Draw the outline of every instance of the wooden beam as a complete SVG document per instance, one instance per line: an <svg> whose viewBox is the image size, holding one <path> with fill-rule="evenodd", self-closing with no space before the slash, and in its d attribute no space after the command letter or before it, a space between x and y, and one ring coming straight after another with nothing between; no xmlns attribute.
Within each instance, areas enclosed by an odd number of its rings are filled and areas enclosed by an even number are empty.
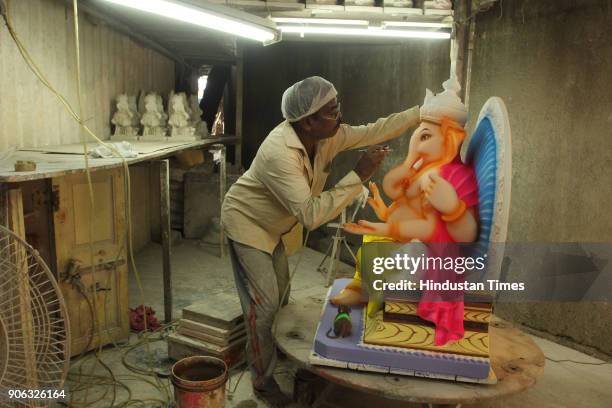
<svg viewBox="0 0 612 408"><path fill-rule="evenodd" d="M161 236L162 240L163 262L163 278L164 300L164 319L166 323L172 321L172 285L171 262L171 229L170 206L170 176L169 159L159 161L160 201Z"/></svg>
<svg viewBox="0 0 612 408"><path fill-rule="evenodd" d="M0 225L8 227L8 184L0 182Z"/></svg>
<svg viewBox="0 0 612 408"><path fill-rule="evenodd" d="M473 14L472 1L470 0L456 1L455 18L455 25L451 42L451 73L455 73L461 86L460 96L467 108L469 101L469 91L471 75L472 58L475 27L475 15Z"/></svg>
<svg viewBox="0 0 612 408"><path fill-rule="evenodd" d="M219 209L223 207L223 202L225 194L227 190L227 176L226 171L227 167L226 158L226 149L225 145L217 145L220 151L219 175L220 179L219 186L220 184L220 190L219 195L220 205ZM220 225L220 254L221 258L225 258L225 240L226 242L223 226Z"/></svg>
<svg viewBox="0 0 612 408"><path fill-rule="evenodd" d="M18 305L15 305L19 311L17 318L17 322L22 340L22 345L17 339L17 347L21 346L21 352L17 351L13 354L23 358L23 367L25 374L26 384L22 384L27 388L32 389L36 389L38 385L38 377L36 361L36 352L34 344L34 329L33 324L32 302L30 290L30 281L27 249L18 243L11 252L13 263L17 267L15 271L17 287L15 289L18 294ZM22 192L20 188L9 189L7 194L8 202L8 227L12 231L20 238L26 240L26 234L24 220Z"/></svg>
<svg viewBox="0 0 612 408"><path fill-rule="evenodd" d="M235 157L234 164L239 170L242 166L242 151L243 129L243 106L244 84L244 50L242 45L238 42L237 49L237 59L238 57L236 68L236 108L235 113L236 117L235 122L235 135L238 139L235 146Z"/></svg>
<svg viewBox="0 0 612 408"><path fill-rule="evenodd" d="M463 72L464 80L463 86L464 92L464 103L469 112L470 93L471 81L472 66L474 45L475 27L475 22L474 18L471 18L469 24L466 42L467 42L466 48L467 60L465 64L464 73Z"/></svg>

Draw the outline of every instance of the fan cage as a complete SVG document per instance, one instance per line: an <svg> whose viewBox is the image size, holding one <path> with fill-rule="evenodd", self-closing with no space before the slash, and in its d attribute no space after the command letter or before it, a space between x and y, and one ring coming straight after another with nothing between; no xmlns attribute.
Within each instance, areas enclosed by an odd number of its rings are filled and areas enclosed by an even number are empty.
<svg viewBox="0 0 612 408"><path fill-rule="evenodd" d="M17 389L60 390L66 378L69 365L69 356L70 336L67 309L56 280L48 267L35 249L5 227L0 225L0 395L8 396L8 391ZM31 401L22 399L12 401L17 406L30 406ZM53 402L41 400L39 405L51 404Z"/></svg>

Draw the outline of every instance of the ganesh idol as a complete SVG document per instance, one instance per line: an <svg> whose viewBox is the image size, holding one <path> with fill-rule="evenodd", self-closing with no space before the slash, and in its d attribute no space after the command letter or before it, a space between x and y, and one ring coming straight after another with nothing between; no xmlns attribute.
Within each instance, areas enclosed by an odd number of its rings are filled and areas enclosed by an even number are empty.
<svg viewBox="0 0 612 408"><path fill-rule="evenodd" d="M343 225L346 232L363 235L363 243L377 242L416 243L465 243L474 242L478 235L478 187L473 168L463 163L460 157L461 146L466 136L467 109L458 96L460 88L456 78L452 77L443 84L444 91L435 95L428 89L421 110L421 123L411 136L406 160L385 174L382 185L383 194L390 200L389 206L382 197L376 184L370 183L371 196L368 200L380 222L360 221ZM463 338L463 293L456 293L452 299L440 299L436 293L425 291L419 301L418 316L436 324L436 344L440 345ZM359 264L354 278L341 292L329 300L336 305L355 305L365 301ZM368 314L374 313L380 306L380 300L370 298L368 305ZM426 278L437 280L446 279L437 271L426 271ZM452 273L449 279L462 279L457 275Z"/></svg>

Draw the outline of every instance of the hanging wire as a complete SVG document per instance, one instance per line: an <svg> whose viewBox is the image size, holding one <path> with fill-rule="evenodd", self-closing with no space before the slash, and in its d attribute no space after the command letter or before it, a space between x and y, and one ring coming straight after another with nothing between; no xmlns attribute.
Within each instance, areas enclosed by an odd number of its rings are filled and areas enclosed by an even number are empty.
<svg viewBox="0 0 612 408"><path fill-rule="evenodd" d="M93 219L95 200L91 180L86 134L112 152L115 157L121 159L124 173L124 187L126 194L126 237L129 256L129 261L135 276L141 300L141 304L145 304L144 293L133 253L133 230L130 210L131 206L131 184L128 163L115 146L107 143L100 139L86 124L87 120L83 120L84 114L82 104L79 33L77 0L73 0L73 10L75 37L76 63L77 68L76 76L79 111L78 114L65 97L52 85L22 42L14 28L10 17L11 1L8 0L6 4L0 3L0 12L10 35L28 68L38 79L58 100L68 113L80 126L84 133L82 137L84 159L88 182L90 209L89 245L90 249L90 266L95 269L93 254ZM96 361L109 375L110 379L99 382L84 381L85 377L94 379L98 377L93 375L94 365L90 374L85 376L79 369L79 380L85 384L85 403L71 402L71 406L88 407L100 401L87 402L87 394L92 385L113 385L113 393L111 406L128 406L132 404L130 391L129 400L119 405L115 405L117 394L117 387L130 389L126 385L116 379L113 372L101 358L102 347L100 326L97 320L95 287L93 292L92 313L92 339L94 332L98 334L99 344L94 353ZM170 394L166 385L162 384L159 378L153 370L146 370L148 375L152 375L159 388L166 396L165 403L169 402ZM119 257L125 246L125 241L120 248ZM148 340L148 336L144 336L145 346ZM147 322L145 318L145 333L147 330ZM79 386L74 389L79 390ZM87 297L85 293L81 293Z"/></svg>

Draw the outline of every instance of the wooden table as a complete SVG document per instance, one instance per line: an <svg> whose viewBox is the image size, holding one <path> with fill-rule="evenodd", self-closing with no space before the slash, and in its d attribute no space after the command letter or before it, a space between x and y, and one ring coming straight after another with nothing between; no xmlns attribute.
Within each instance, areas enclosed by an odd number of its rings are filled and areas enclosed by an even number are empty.
<svg viewBox="0 0 612 408"><path fill-rule="evenodd" d="M351 370L309 365L308 361L326 293L326 288L321 288L320 295L297 299L282 309L277 316L274 337L279 348L301 368L309 371L334 383L377 395L383 398L413 403L444 404L454 405L475 403L507 396L520 392L534 385L543 372L545 361L544 355L530 337L507 322L495 317L490 326L491 361L493 369L498 379L498 383L494 385L471 384L404 376L360 372Z"/></svg>
<svg viewBox="0 0 612 408"><path fill-rule="evenodd" d="M50 146L35 148L21 149L11 154L9 158L0 161L0 183L20 182L55 177L85 172L82 144L68 144L70 145ZM204 139L194 142L130 142L138 153L138 157L125 159L129 165L155 160L162 160L188 150L201 149L220 143L225 144L237 142L238 138L234 136L225 136ZM96 158L89 161L90 171L94 171L117 168L123 166L123 160L116 158ZM13 167L16 160L27 160L36 162L37 166L36 171L24 172L16 172ZM90 150L98 144L89 142L88 146Z"/></svg>
<svg viewBox="0 0 612 408"><path fill-rule="evenodd" d="M88 260L87 231L90 222L76 223L76 219L89 219L89 200L85 198L76 206L74 197L88 196L82 143L35 148L21 149L0 160L0 223L9 225L8 210L12 208L23 209L22 188L27 185L42 185L41 194L37 189L35 198L43 212L45 222L35 224L48 224L40 227L41 235L49 236L52 243L47 251L37 248L48 255L47 260L52 269L56 271L59 282L61 275L65 277L67 259ZM108 330L109 334L101 343L108 343L116 336L128 333L127 272L126 246L120 244L127 224L125 220L124 161L118 158L90 158L89 163L93 185L100 190L97 197L113 197L96 203L96 233L95 266L83 265L80 270L92 276L103 273L97 269L121 270L106 281L111 283L96 287L96 291L119 293L117 305L108 306L112 313L121 324ZM170 229L170 171L168 158L190 150L210 148L218 144L224 145L234 143L238 138L231 136L221 136L190 142L131 142L138 156L126 159L128 166L153 161L159 171L160 215L160 228L163 253L164 311L166 321L172 320L172 293ZM15 172L14 163L19 160L36 162L36 171ZM74 336L74 352L78 353L88 345L87 336ZM136 195L131 198L137 206L147 202L147 198ZM15 212L15 223L33 214L24 214L22 210L19 215ZM83 300L78 296L64 295L75 301L69 304L77 305ZM225 161L221 160L221 176L225 177ZM116 254L123 254L121 262L113 262ZM83 317L87 312L80 312L79 306L74 313ZM88 150L92 150L98 143L88 143ZM66 281L66 287L75 285ZM222 158L226 149L221 148ZM90 329L84 326L83 331Z"/></svg>

